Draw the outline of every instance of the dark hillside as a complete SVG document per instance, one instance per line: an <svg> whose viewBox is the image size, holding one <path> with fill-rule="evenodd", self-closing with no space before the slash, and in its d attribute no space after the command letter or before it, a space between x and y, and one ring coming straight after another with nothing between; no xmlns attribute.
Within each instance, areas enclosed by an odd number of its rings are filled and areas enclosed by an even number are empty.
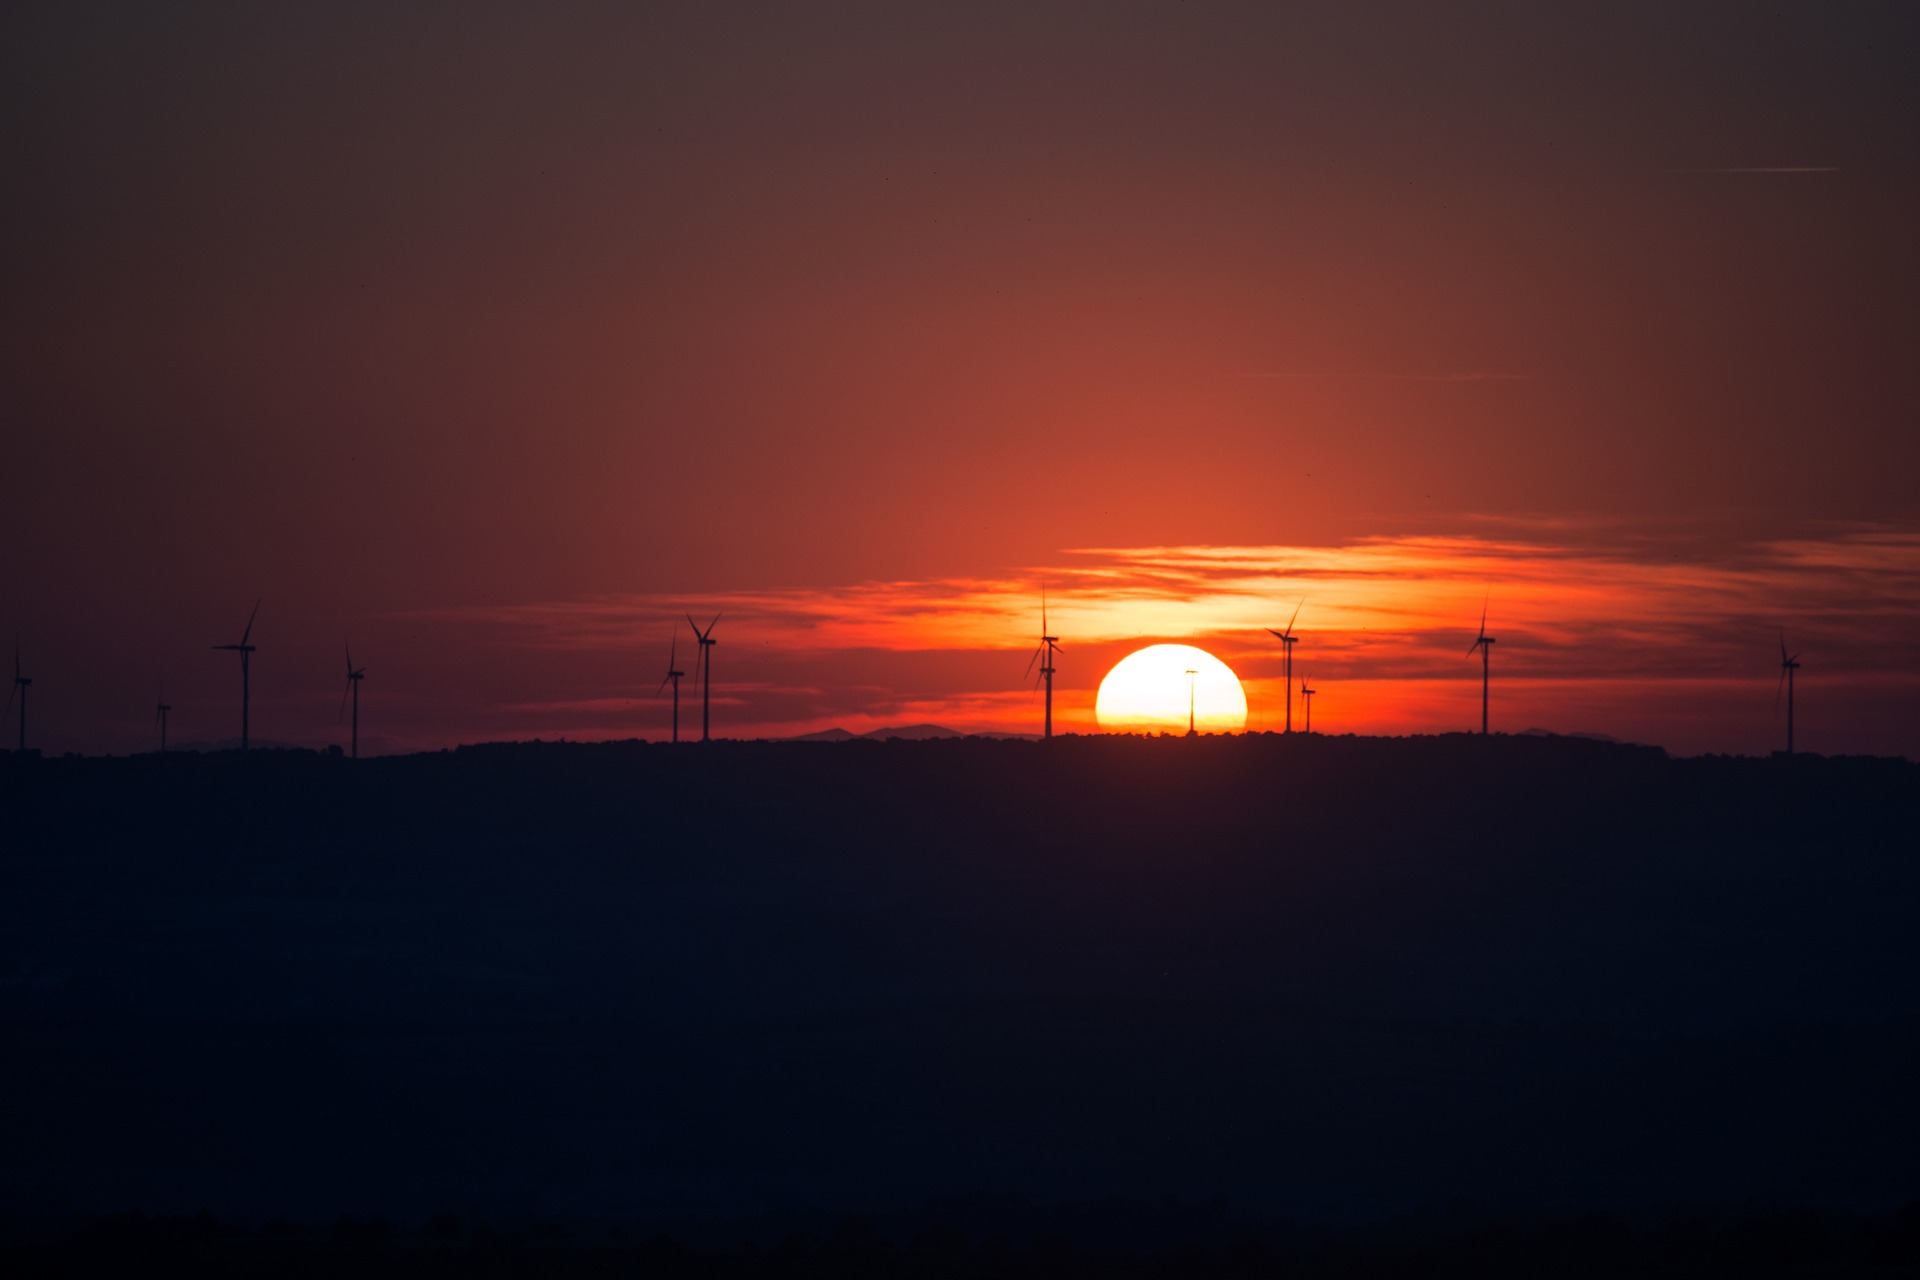
<svg viewBox="0 0 1920 1280"><path fill-rule="evenodd" d="M1501 1212L1760 1200L1884 1209L1920 1193L1920 1113L1909 1078L1920 1053L1920 766L1870 759L1671 760L1654 750L1563 738L1252 738L510 746L358 762L304 753L0 761L0 1088L0 1206L30 1215L127 1209L291 1216L536 1214L640 1220L827 1208L883 1212L988 1190L1051 1200L1225 1194L1249 1213L1338 1220L1468 1200Z"/></svg>

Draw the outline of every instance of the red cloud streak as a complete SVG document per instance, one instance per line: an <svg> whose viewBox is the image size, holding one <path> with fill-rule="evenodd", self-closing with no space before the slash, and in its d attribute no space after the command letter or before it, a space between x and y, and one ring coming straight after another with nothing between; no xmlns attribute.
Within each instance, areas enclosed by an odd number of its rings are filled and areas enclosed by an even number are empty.
<svg viewBox="0 0 1920 1280"><path fill-rule="evenodd" d="M1281 724L1280 653L1263 628L1282 624L1302 598L1296 667L1320 688L1317 726L1331 732L1402 733L1468 729L1478 720L1477 664L1465 656L1485 600L1495 652L1495 728L1607 733L1688 751L1771 749L1779 735L1774 690L1780 632L1808 657L1801 695L1803 746L1834 751L1915 752L1920 683L1912 666L1920 611L1920 534L1900 529L1849 529L1827 537L1763 543L1699 562L1642 542L1600 548L1545 538L1380 538L1334 547L1181 547L1075 550L1054 564L996 578L855 584L838 589L717 592L693 601L638 595L437 611L429 619L570 669L616 669L601 690L490 705L460 736L661 737L668 709L653 691L685 609L720 613L715 722L727 736L779 736L839 725L855 730L928 720L971 732L1027 732L1038 725L1037 695L1019 683L1038 626L1039 586L1047 585L1053 629L1066 643L1055 711L1063 731L1093 731L1092 699L1103 672L1133 647L1167 639L1200 644L1233 665L1249 691L1252 729Z"/></svg>

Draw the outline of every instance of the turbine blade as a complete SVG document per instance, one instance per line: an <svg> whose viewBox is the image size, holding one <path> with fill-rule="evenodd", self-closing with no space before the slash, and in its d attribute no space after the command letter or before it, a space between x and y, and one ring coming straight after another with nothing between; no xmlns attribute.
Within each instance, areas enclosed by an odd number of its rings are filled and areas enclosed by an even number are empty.
<svg viewBox="0 0 1920 1280"><path fill-rule="evenodd" d="M1036 649L1030 658L1028 666L1022 678L1024 684L1031 677L1035 664L1038 660L1045 646L1036 647Z"/></svg>
<svg viewBox="0 0 1920 1280"><path fill-rule="evenodd" d="M1776 695L1774 703L1774 713L1777 717L1779 711L1781 698L1784 691L1787 675L1787 670L1783 664L1776 686Z"/></svg>
<svg viewBox="0 0 1920 1280"><path fill-rule="evenodd" d="M709 624L706 634L710 634L724 614L717 613Z"/></svg>
<svg viewBox="0 0 1920 1280"><path fill-rule="evenodd" d="M1293 626L1304 603L1304 598L1303 596L1297 604L1296 608L1285 630L1285 635L1290 637L1292 632Z"/></svg>
<svg viewBox="0 0 1920 1280"><path fill-rule="evenodd" d="M245 645L249 641L251 628L256 618L261 601L257 599L250 616L242 637L241 645Z"/></svg>
<svg viewBox="0 0 1920 1280"><path fill-rule="evenodd" d="M344 684L342 700L336 718L336 723L341 722L344 718L353 683L350 676Z"/></svg>

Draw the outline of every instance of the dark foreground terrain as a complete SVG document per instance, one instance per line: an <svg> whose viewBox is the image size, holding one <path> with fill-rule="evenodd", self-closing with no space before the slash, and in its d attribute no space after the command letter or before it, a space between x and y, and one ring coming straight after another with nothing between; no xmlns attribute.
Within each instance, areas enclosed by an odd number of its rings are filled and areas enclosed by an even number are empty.
<svg viewBox="0 0 1920 1280"><path fill-rule="evenodd" d="M772 1245L688 1246L663 1233L639 1240L615 1229L579 1237L550 1225L508 1235L441 1215L409 1231L381 1221L345 1219L317 1231L277 1222L249 1231L202 1216L185 1220L119 1215L31 1238L0 1241L0 1267L19 1278L177 1274L208 1280L262 1276L368 1280L395 1277L459 1280L505 1277L775 1280L814 1276L826 1280L1050 1280L1097 1277L1119 1280L1236 1280L1278 1276L1293 1280L1379 1280L1595 1278L1725 1277L1729 1280L1763 1277L1900 1278L1920 1272L1920 1205L1890 1217L1769 1211L1708 1219L1688 1217L1646 1227L1604 1214L1532 1225L1488 1224L1438 1234L1356 1230L1276 1244L1243 1233L1220 1244L1207 1240L1085 1246L1060 1233L1017 1239L936 1223L904 1235L896 1222L843 1221L816 1239L795 1230Z"/></svg>
<svg viewBox="0 0 1920 1280"><path fill-rule="evenodd" d="M460 1266L538 1228L575 1241L668 1232L687 1247L824 1248L839 1214L868 1214L891 1249L925 1237L929 1203L1063 1205L963 1236L1153 1250L1368 1224L1541 1223L1585 1213L1746 1213L1761 1205L1877 1216L1817 1230L1897 1254L1914 1224L1889 1215L1920 1194L1920 766L1866 759L1671 760L1652 750L1560 738L1215 739L502 746L360 762L288 752L95 760L0 759L0 1210L20 1238L108 1213L211 1214L236 1227L187 1237L328 1253L339 1217L463 1224L433 1265ZM302 1225L297 1245L259 1232L274 1219Z"/></svg>

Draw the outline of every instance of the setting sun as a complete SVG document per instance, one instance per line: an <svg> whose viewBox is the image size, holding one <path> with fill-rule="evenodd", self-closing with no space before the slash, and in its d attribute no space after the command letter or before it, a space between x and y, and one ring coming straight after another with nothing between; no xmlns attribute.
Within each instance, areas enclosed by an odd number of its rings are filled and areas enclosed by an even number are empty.
<svg viewBox="0 0 1920 1280"><path fill-rule="evenodd" d="M1244 691L1236 674L1222 661L1202 649L1190 645L1158 644L1136 651L1117 663L1101 682L1094 712L1101 729L1111 732L1186 732L1190 724L1199 732L1237 732L1244 729L1248 712Z"/></svg>

